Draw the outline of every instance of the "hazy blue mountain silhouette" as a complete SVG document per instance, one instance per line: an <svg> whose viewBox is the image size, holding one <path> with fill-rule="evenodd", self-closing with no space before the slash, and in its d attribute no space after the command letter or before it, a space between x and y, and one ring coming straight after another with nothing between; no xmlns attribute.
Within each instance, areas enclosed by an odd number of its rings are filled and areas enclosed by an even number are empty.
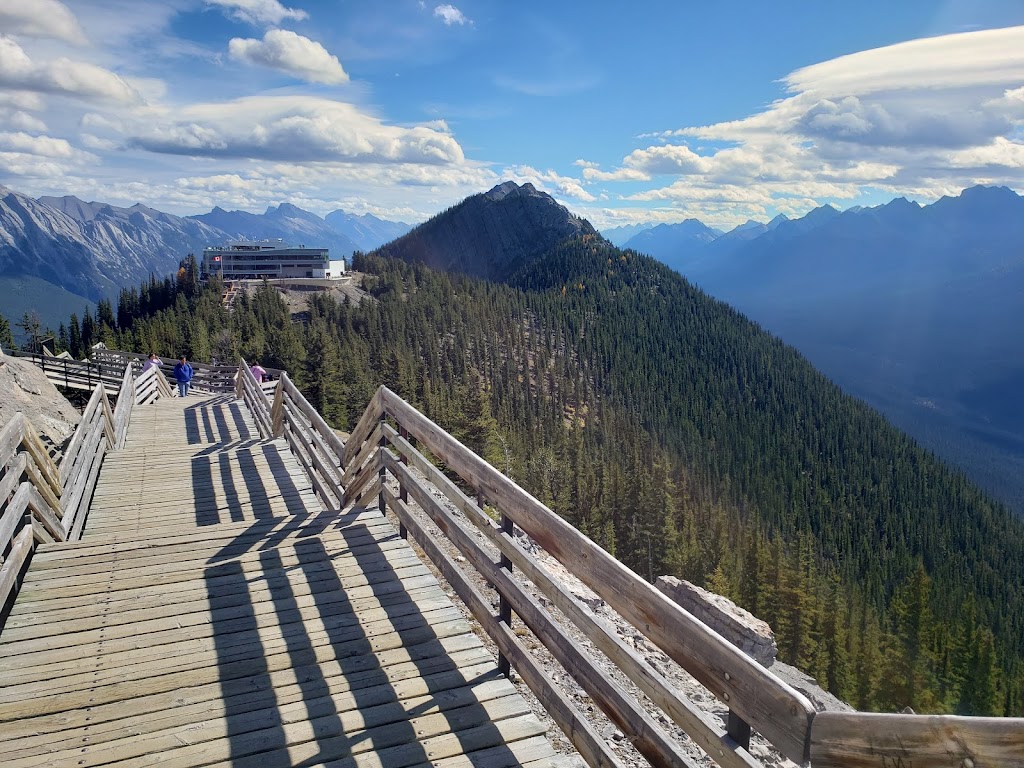
<svg viewBox="0 0 1024 768"><path fill-rule="evenodd" d="M280 239L289 245L304 245L308 247L329 248L333 257L349 257L358 247L351 239L328 224L322 217L287 203L276 206L270 206L263 215L238 210L228 211L216 206L210 213L188 217L194 220L199 221L224 232L232 239L253 240Z"/></svg>
<svg viewBox="0 0 1024 768"><path fill-rule="evenodd" d="M1024 327L1024 198L1004 187L973 187L924 207L900 197L884 205L841 212L826 206L743 242L727 234L686 255L682 273L713 295L730 303L806 354L817 366L846 389L868 400L909 432L1017 508L1024 511L1024 346L1019 329Z"/></svg>
<svg viewBox="0 0 1024 768"><path fill-rule="evenodd" d="M349 238L360 250L370 251L409 232L412 226L404 222L381 219L371 214L356 215L339 209L325 215L325 222L334 229Z"/></svg>

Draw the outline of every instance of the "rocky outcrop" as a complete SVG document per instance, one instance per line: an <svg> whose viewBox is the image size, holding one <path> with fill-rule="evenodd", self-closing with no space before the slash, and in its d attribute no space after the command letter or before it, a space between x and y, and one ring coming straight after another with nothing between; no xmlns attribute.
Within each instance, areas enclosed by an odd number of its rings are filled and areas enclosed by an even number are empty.
<svg viewBox="0 0 1024 768"><path fill-rule="evenodd" d="M806 696L818 711L856 711L852 707L822 688L813 677L792 666L776 660L777 648L773 632L768 624L737 605L726 597L709 592L684 580L669 576L660 576L655 585L693 616L703 622L725 639L766 667L770 667L773 674L792 687Z"/></svg>
<svg viewBox="0 0 1024 768"><path fill-rule="evenodd" d="M597 233L588 222L574 215L550 196L539 191L529 183L521 185L508 181L485 193L473 196L412 230L409 234L381 248L378 253L414 263L422 263L432 268L463 273L500 282L535 259L551 251L558 243L578 235Z"/></svg>
<svg viewBox="0 0 1024 768"><path fill-rule="evenodd" d="M0 427L4 426L19 412L26 416L44 440L56 445L61 445L71 436L80 419L79 413L48 380L43 372L27 361L5 355L0 358Z"/></svg>
<svg viewBox="0 0 1024 768"><path fill-rule="evenodd" d="M688 582L671 576L660 576L656 583L657 587L692 615L764 666L769 668L774 663L777 653L777 644L770 626L727 598L707 591Z"/></svg>

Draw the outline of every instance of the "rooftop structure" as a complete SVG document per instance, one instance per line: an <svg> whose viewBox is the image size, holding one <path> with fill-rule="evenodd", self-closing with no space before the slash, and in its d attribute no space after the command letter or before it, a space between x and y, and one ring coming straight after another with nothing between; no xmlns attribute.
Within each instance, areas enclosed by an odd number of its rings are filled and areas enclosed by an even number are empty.
<svg viewBox="0 0 1024 768"><path fill-rule="evenodd" d="M218 247L204 248L201 266L202 279L218 276L228 280L271 278L337 278L343 276L346 270L345 259L331 259L327 248L309 248L288 246L281 240L266 240L262 241L237 241Z"/></svg>

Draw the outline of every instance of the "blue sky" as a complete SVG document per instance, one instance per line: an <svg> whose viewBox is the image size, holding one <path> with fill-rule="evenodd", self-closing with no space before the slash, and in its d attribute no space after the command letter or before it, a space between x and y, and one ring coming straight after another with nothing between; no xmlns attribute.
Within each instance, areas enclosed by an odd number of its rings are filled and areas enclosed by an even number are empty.
<svg viewBox="0 0 1024 768"><path fill-rule="evenodd" d="M975 183L999 183L1024 191L1024 3L1014 0L831 3L545 2L378 0L0 0L0 184L32 195L65 194L126 205L138 202L176 213L199 213L216 206L257 211L286 200L321 214L340 208L414 222L507 178L534 183L601 227L645 221L678 221L693 215L722 228L782 212L796 216L825 201L841 207L875 204L901 194L925 202Z"/></svg>

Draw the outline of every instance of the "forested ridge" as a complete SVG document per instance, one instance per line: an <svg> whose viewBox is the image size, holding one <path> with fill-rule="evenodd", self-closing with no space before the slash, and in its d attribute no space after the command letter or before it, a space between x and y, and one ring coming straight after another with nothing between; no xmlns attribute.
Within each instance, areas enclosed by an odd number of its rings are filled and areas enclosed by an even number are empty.
<svg viewBox="0 0 1024 768"><path fill-rule="evenodd" d="M62 335L68 346L104 339L110 346L204 359L244 357L289 370L312 402L337 426L351 429L378 384L388 385L647 578L670 572L730 596L770 623L778 634L781 659L798 665L858 708L1024 715L1020 658L1024 649L1024 525L861 403L845 396L794 352L731 309L707 297L669 269L588 233L569 239L498 285L371 254L355 263L373 300L345 304L317 295L302 322L294 322L274 288L266 286L239 300L230 316L219 307L219 286L200 287L189 259L175 278L123 292L118 307L100 305L101 318L73 319Z"/></svg>

